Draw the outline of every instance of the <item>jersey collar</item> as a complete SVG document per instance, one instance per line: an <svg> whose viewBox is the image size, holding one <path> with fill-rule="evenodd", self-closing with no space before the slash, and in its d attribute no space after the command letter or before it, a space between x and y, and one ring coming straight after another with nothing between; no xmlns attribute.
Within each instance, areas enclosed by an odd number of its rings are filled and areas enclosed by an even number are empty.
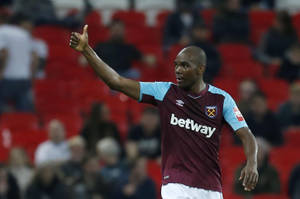
<svg viewBox="0 0 300 199"><path fill-rule="evenodd" d="M206 83L206 85L205 89L204 89L200 92L197 94L189 92L187 92L187 95L192 98L195 99L197 99L203 96L207 93L209 86L210 85Z"/></svg>

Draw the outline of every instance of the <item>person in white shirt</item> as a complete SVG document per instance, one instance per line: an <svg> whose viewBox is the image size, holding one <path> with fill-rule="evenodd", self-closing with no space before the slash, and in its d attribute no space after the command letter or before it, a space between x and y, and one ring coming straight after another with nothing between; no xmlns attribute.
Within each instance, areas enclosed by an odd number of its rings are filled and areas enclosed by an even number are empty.
<svg viewBox="0 0 300 199"><path fill-rule="evenodd" d="M31 86L31 79L33 78L36 65L37 65L37 56L34 51L33 42L30 32L33 27L33 24L29 18L22 14L15 14L11 19L11 24L5 24L0 26L0 113L8 109L8 102L14 102L16 111L32 111L33 109L32 97L30 96Z"/></svg>
<svg viewBox="0 0 300 199"><path fill-rule="evenodd" d="M49 140L46 141L40 144L37 149L35 153L35 166L38 166L43 165L49 163L61 163L66 161L70 159L70 152L67 141L65 139L65 134L64 125L58 120L55 119L49 122L48 131Z"/></svg>

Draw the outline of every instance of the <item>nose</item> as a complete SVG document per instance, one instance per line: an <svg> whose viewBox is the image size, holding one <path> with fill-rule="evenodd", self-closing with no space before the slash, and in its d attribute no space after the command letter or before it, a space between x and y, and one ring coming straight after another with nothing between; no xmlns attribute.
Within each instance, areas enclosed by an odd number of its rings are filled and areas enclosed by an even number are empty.
<svg viewBox="0 0 300 199"><path fill-rule="evenodd" d="M179 74L183 72L183 67L179 65L175 67L175 70L176 74Z"/></svg>

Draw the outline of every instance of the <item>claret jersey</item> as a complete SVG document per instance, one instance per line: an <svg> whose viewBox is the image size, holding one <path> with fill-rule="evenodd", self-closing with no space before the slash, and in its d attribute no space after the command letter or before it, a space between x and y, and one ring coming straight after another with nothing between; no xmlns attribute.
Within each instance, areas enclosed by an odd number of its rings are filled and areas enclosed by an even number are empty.
<svg viewBox="0 0 300 199"><path fill-rule="evenodd" d="M188 186L221 192L221 175L219 163L219 146L221 129L225 120L231 126L234 131L247 126L243 117L231 96L223 90L207 84L206 88L200 93L196 95L188 92L169 82L140 82L140 102L152 104L158 107L161 119L162 137L162 180L163 184L172 183L180 183Z"/></svg>

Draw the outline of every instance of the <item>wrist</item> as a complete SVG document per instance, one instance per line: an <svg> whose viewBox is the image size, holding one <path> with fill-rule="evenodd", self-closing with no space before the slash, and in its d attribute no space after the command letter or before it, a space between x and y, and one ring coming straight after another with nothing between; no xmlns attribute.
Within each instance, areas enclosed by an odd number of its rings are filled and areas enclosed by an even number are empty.
<svg viewBox="0 0 300 199"><path fill-rule="evenodd" d="M247 160L247 161L246 165L249 166L253 166L257 167L257 161L255 160Z"/></svg>
<svg viewBox="0 0 300 199"><path fill-rule="evenodd" d="M92 49L89 45L88 43L83 49L81 53L86 54Z"/></svg>

